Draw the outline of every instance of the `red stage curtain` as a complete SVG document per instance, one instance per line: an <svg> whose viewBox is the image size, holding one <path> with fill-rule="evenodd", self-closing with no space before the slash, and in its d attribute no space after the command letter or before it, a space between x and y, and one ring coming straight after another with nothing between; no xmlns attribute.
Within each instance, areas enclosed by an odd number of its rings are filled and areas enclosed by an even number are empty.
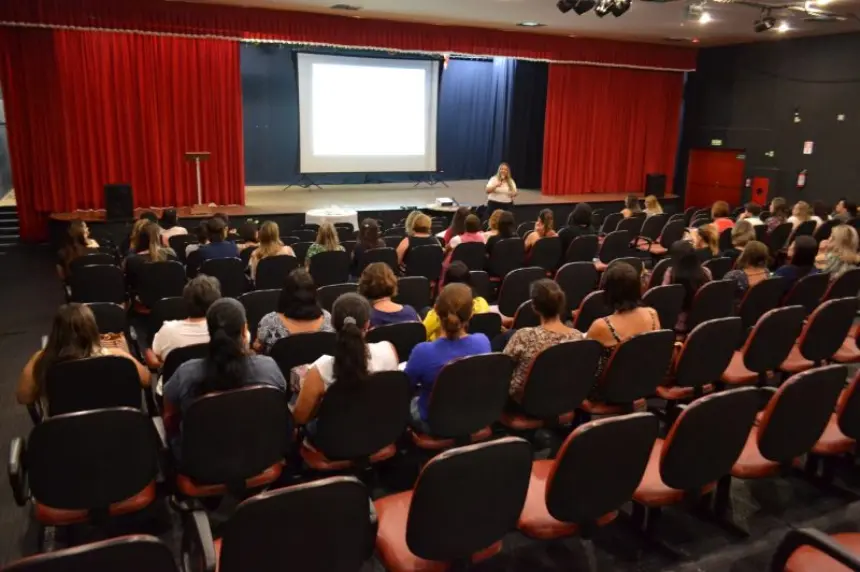
<svg viewBox="0 0 860 572"><path fill-rule="evenodd" d="M683 75L677 73L567 65L550 65L545 125L542 193L552 195L610 192L640 192L644 187L646 173L663 173L667 175L670 192L677 149L683 89Z"/></svg>
<svg viewBox="0 0 860 572"><path fill-rule="evenodd" d="M103 28L116 28L201 35L210 34L344 45L441 52L453 52L512 57L578 61L695 70L696 50L692 48L562 36L410 22L400 22L269 9L153 0L27 0L15 2L11 1L0 4L0 21Z"/></svg>
<svg viewBox="0 0 860 572"><path fill-rule="evenodd" d="M212 157L203 167L204 201L225 204L244 204L244 169L241 94L238 44L230 41L165 37L120 33L54 31L9 28L0 30L0 49L7 53L2 70L3 92L6 97L8 124L14 183L25 240L44 237L43 215L52 212L104 208L103 184L113 182L131 182L137 207L184 206L196 203L196 182L193 166L184 160L184 151L211 151Z"/></svg>

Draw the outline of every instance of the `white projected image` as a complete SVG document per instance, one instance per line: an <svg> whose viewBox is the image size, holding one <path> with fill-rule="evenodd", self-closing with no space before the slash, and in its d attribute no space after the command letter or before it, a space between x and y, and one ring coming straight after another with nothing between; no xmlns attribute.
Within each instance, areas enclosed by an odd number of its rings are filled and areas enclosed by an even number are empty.
<svg viewBox="0 0 860 572"><path fill-rule="evenodd" d="M314 63L312 71L313 83L312 90L313 154L319 156L423 156L426 152L426 70L411 69Z"/></svg>

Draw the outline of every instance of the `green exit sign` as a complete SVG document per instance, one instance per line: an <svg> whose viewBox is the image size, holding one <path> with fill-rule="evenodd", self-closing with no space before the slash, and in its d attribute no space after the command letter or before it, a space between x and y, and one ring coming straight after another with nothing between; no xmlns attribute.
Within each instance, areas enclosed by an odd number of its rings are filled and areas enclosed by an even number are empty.
<svg viewBox="0 0 860 572"><path fill-rule="evenodd" d="M711 146L713 146L718 147L723 145L723 140L721 139L712 139L711 142Z"/></svg>

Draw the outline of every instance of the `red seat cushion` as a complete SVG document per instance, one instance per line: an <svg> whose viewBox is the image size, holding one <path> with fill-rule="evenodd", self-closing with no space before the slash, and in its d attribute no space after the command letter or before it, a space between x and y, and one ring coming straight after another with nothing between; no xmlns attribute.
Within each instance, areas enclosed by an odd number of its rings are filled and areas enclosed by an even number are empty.
<svg viewBox="0 0 860 572"><path fill-rule="evenodd" d="M743 361L743 353L740 351L735 351L729 365L722 375L721 380L728 384L742 384L753 383L758 380L758 374L746 368Z"/></svg>
<svg viewBox="0 0 860 572"><path fill-rule="evenodd" d="M537 429L545 426L546 424L543 420L526 416L522 414L506 412L502 414L500 422L506 427L516 430L526 430ZM558 417L557 421L559 425L566 425L572 423L576 412L568 412Z"/></svg>
<svg viewBox="0 0 860 572"><path fill-rule="evenodd" d="M387 570L391 572L443 572L449 569L449 563L423 559L413 554L408 547L406 540L407 523L413 491L405 491L382 498L374 502L378 520L378 530L376 540L376 545L379 555ZM473 555L472 561L477 562L493 556L502 550L502 542L497 542L486 549Z"/></svg>
<svg viewBox="0 0 860 572"><path fill-rule="evenodd" d="M441 439L419 433L409 428L409 432L413 442L417 447L429 450L439 450L454 447L456 444L455 439ZM470 436L470 440L472 443L489 439L492 435L492 429L488 426L475 433Z"/></svg>
<svg viewBox="0 0 860 572"><path fill-rule="evenodd" d="M801 546L789 558L784 567L784 572L850 572L850 569L844 566L817 549L809 546ZM853 554L860 556L860 533L842 533L833 535L832 539L842 545Z"/></svg>
<svg viewBox="0 0 860 572"><path fill-rule="evenodd" d="M40 523L47 525L67 525L87 522L89 519L88 510L76 510L52 508L38 502L33 501L35 517ZM153 481L138 493L128 499L109 505L109 515L116 516L137 512L145 508L155 500L156 496L155 482Z"/></svg>
<svg viewBox="0 0 860 572"><path fill-rule="evenodd" d="M305 439L300 449L300 453L304 461L314 470L327 471L332 471L348 469L353 466L353 462L348 460L332 461L326 458L324 454L315 448ZM370 459L370 463L374 463L389 459L396 455L397 449L395 444L391 444L371 455Z"/></svg>
<svg viewBox="0 0 860 572"><path fill-rule="evenodd" d="M627 413L630 409L628 404L608 404L589 400L585 400L582 404L582 410L593 415L610 415ZM646 399L642 398L632 403L632 411L641 411L645 409L647 404Z"/></svg>
<svg viewBox="0 0 860 572"><path fill-rule="evenodd" d="M799 373L811 369L815 366L814 362L805 358L800 351L799 346L795 344L787 357L783 362L780 367L781 370L789 373Z"/></svg>
<svg viewBox="0 0 860 572"><path fill-rule="evenodd" d="M819 440L812 449L813 453L821 455L838 455L850 452L854 449L855 441L844 434L839 427L837 414L832 414L828 424Z"/></svg>
<svg viewBox="0 0 860 572"><path fill-rule="evenodd" d="M761 478L771 476L777 474L780 469L780 465L763 457L758 446L758 438L759 428L754 426L749 435L746 443L739 457L732 468L731 475L738 478Z"/></svg>
<svg viewBox="0 0 860 572"><path fill-rule="evenodd" d="M833 357L833 360L839 363L853 363L860 362L860 349L858 349L856 342L856 338L849 336L844 341L842 345Z"/></svg>
<svg viewBox="0 0 860 572"><path fill-rule="evenodd" d="M181 474L177 476L177 486L180 492L185 495L191 497L199 497L222 496L228 494L228 489L226 484L213 484L205 485L196 483L189 477ZM250 489L259 488L272 483L280 477L283 467L283 463L277 463L267 468L261 473L246 480L246 488Z"/></svg>
<svg viewBox="0 0 860 572"><path fill-rule="evenodd" d="M645 472L633 496L633 500L643 505L651 507L661 507L680 503L684 500L686 491L672 488L665 484L661 475L661 458L664 444L664 440L658 438L653 446ZM702 494L709 492L715 487L716 483L710 483L702 489Z"/></svg>

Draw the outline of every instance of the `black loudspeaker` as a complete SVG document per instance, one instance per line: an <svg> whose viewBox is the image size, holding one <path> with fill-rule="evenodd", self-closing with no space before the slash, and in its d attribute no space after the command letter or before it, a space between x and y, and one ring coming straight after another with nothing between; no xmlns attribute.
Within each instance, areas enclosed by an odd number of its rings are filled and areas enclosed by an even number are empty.
<svg viewBox="0 0 860 572"><path fill-rule="evenodd" d="M134 218L133 209L133 199L132 188L130 184L108 184L104 186L106 215L106 219L110 221L123 220L130 220Z"/></svg>
<svg viewBox="0 0 860 572"><path fill-rule="evenodd" d="M666 186L666 174L655 174L651 173L646 175L645 190L645 195L653 195L659 198L664 198Z"/></svg>

